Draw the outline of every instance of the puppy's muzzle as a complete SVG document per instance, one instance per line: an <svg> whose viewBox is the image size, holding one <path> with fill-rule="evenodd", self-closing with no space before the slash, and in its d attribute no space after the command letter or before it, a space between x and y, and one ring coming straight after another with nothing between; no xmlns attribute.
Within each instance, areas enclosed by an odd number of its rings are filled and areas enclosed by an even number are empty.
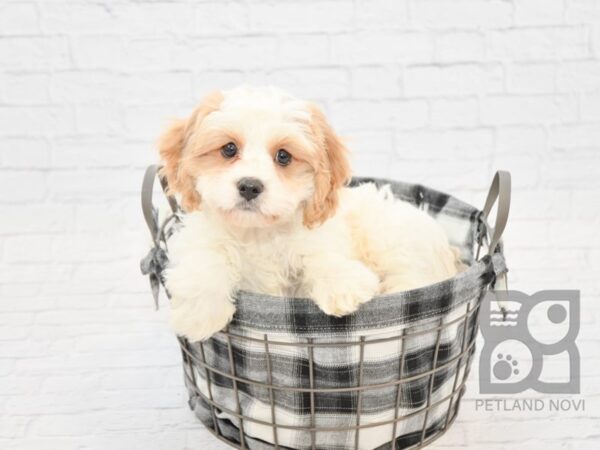
<svg viewBox="0 0 600 450"><path fill-rule="evenodd" d="M262 182L256 178L246 177L239 180L237 184L237 187L240 195L248 201L250 201L259 196L264 190L264 186Z"/></svg>

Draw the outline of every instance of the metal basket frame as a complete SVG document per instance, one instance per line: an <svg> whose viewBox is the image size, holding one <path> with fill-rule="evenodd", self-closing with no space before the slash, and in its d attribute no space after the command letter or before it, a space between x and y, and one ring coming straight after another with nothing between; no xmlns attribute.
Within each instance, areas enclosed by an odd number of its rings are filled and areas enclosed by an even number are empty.
<svg viewBox="0 0 600 450"><path fill-rule="evenodd" d="M392 450L397 449L397 427L399 422L421 414L424 416L420 436L406 448L423 448L442 436L456 419L470 369L479 323L479 309L488 289L483 289L478 297L466 303L466 312L448 322L438 319L438 325L425 330L411 332L404 328L400 334L383 338L368 339L365 335L354 341L314 342L314 338L306 338L306 342L289 342L270 340L268 334L263 334L263 339L233 333L228 328L215 334L226 342L229 359L229 372L222 371L207 363L204 350L205 342L199 342L200 358L191 350L191 344L185 337L178 337L184 368L185 383L191 393L201 399L210 409L212 424L205 427L218 439L235 448L243 450L248 449L244 427L245 421L271 427L274 449L287 448L279 445L278 430L286 429L310 432L311 450L316 450L317 433L355 431L355 450L359 449L359 438L361 429L391 425L392 429L389 444ZM343 348L359 346L358 381L357 386L334 388L318 388L314 386L314 347L330 347ZM273 382L270 350L271 346L288 346L305 349L308 355L309 373L309 388L278 385ZM393 381L371 385L363 383L363 365L366 346L398 340L401 347L398 378ZM315 397L323 393L338 393L357 392L356 425L340 427L317 427L315 421ZM304 392L310 395L310 427L278 424L274 399L276 391ZM244 378L236 374L236 367L232 342L245 340L263 345L266 358L266 382ZM436 334L432 368L416 375L404 376L403 372L405 352L404 344L407 339L429 333ZM495 250L503 230L508 210L500 212L500 203L495 227L491 229L486 220L495 200L506 196L506 187L497 174L484 209L485 213L479 218L481 232L477 237L476 259L485 240L490 253ZM376 422L361 423L362 395L365 391L380 389L396 386L395 410L394 419ZM271 416L270 422L251 417L242 413L239 388L241 384L255 385L268 391ZM427 380L428 389L424 407L405 415L399 415L402 384L418 380ZM155 246L154 250L167 250L167 226L179 220L177 203L169 196L169 203L173 212L157 227L157 216L149 217L145 208L145 216L152 233ZM438 366L438 355L443 329L458 324L463 330L460 352ZM431 399L436 374L456 364L452 392L433 403ZM216 401L213 397L213 378L217 375L231 381L236 407L235 411ZM225 436L219 430L217 411L225 413L239 420L239 443ZM440 429L428 434L427 425L430 411L447 402L448 406ZM148 194L151 202L151 185L158 169L155 165L146 175L145 184L150 182L150 193L144 188L142 203L148 203ZM209 395L202 392L198 385L194 368L203 371ZM156 282L162 282L161 272L144 271L156 277ZM508 201L510 201L510 178L508 178ZM166 190L166 183L161 179L163 190ZM462 378L459 370L464 363ZM153 284L155 299L158 293Z"/></svg>
<svg viewBox="0 0 600 450"><path fill-rule="evenodd" d="M278 430L283 428L311 432L311 450L316 450L316 433L355 430L355 449L359 450L359 434L361 429L393 424L390 440L392 450L396 449L396 434L398 422L420 414L424 414L423 428L417 445L410 448L421 448L429 444L444 434L457 416L460 399L464 393L475 343L476 333L472 331L478 330L478 314L483 295L476 302L476 306L471 309L467 303L467 311L456 319L426 330L410 333L405 330L399 335L367 341L363 335L358 341L317 343L308 338L306 343L296 343L276 341L270 341L266 333L263 337L263 341L267 363L267 383L243 378L236 376L232 340L262 341L252 337L235 334L227 330L218 333L226 339L229 356L230 372L224 372L207 364L204 354L204 342L199 342L201 358L197 358L190 349L190 343L184 337L178 337L184 364L200 368L205 372L208 388L208 397L201 391L191 370L191 377L185 370L184 375L196 395L209 405L212 414L213 426L208 428L217 438L238 449L247 450L244 434L243 421L258 423L272 428L274 448L279 449ZM404 377L402 373L403 364L400 360L398 379L387 383L370 385L362 383L362 369L365 346L380 343L400 340L400 346L408 338L427 333L436 333L435 348L433 358L433 368L416 375ZM314 368L313 348L318 346L331 347L360 346L359 359L359 382L357 386L346 388L313 388ZM310 388L303 388L277 385L272 383L272 378L269 347L273 345L289 346L307 349L309 357L309 366ZM315 427L315 395L327 392L349 392L358 391L357 420L356 426L346 427ZM277 424L273 391L287 391L310 393L311 427L307 427ZM367 390L380 389L396 385L396 403L394 419L380 422L360 423L361 413L361 393ZM268 390L270 395L271 423L244 415L241 411L238 387L240 383L252 384ZM401 384L420 379L428 379L428 393L425 407L404 416L399 415ZM460 353L441 365L437 365L438 353L443 329L459 322L464 329ZM229 380L233 383L237 407L234 411L214 401L212 394L211 374L214 373ZM432 403L431 398L434 377L437 373L453 364L457 367L451 393L440 400ZM240 419L240 443L235 443L220 434L215 409ZM431 409L448 401L448 407L444 422L444 428L426 437L428 414ZM459 368L463 362L467 364L461 379ZM475 322L469 324L473 317Z"/></svg>

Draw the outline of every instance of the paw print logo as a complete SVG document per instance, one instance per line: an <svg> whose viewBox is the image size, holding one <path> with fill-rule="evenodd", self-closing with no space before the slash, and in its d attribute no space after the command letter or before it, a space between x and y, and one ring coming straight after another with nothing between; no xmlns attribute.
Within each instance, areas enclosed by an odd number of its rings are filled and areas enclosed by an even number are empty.
<svg viewBox="0 0 600 450"><path fill-rule="evenodd" d="M562 290L560 291L541 291L531 296L518 291L502 291L503 303L501 308L493 291L488 292L482 302L480 320L484 343L481 354L479 369L481 394L514 394L530 389L543 393L580 393L579 374L580 364L579 353L575 343L579 328L579 291ZM544 376L544 360L548 361L565 363L563 381L544 381L553 378Z"/></svg>
<svg viewBox="0 0 600 450"><path fill-rule="evenodd" d="M529 347L518 340L514 339L506 339L496 344L490 356L488 364L490 366L489 383L495 386L502 386L502 389L507 389L520 384L529 376L533 369L532 359L533 355ZM508 388L504 385L510 385Z"/></svg>
<svg viewBox="0 0 600 450"><path fill-rule="evenodd" d="M509 379L513 375L519 375L518 362L517 360L512 358L512 355L508 354L505 357L502 353L498 353L496 362L493 367L493 373L496 378L500 380L505 380Z"/></svg>

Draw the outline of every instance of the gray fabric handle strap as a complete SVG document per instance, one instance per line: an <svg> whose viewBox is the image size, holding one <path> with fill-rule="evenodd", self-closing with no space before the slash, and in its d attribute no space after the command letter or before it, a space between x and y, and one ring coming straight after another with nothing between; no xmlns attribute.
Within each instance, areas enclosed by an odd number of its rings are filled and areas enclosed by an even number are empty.
<svg viewBox="0 0 600 450"><path fill-rule="evenodd" d="M493 254L500 240L506 226L509 214L511 197L511 176L509 172L505 171L497 171L490 187L483 211L483 219L487 225L488 219L493 206L497 201L497 210L495 223L494 227L488 230L490 236L489 247L489 255Z"/></svg>
<svg viewBox="0 0 600 450"><path fill-rule="evenodd" d="M164 229L172 219L177 220L177 215L178 207L175 199L167 194L167 181L159 176L162 188L166 196L173 213L161 224L159 223L158 212L153 205L153 193L154 183L161 168L161 165L151 165L146 170L143 180L141 194L141 203L143 215L151 234L154 245L146 256L140 261L140 267L142 274L149 276L150 283L156 309L158 310L159 304L159 297L160 285L164 282L161 275L168 262L168 257L166 251L166 243L161 246L161 240L165 241Z"/></svg>
<svg viewBox="0 0 600 450"><path fill-rule="evenodd" d="M160 165L150 165L146 170L143 181L141 195L141 204L144 217L148 227L154 239L158 231L158 224L153 213L153 202L152 204L154 181L157 177L159 170L163 167ZM171 196L167 194L167 181L163 178L159 177L163 191L164 191L173 214L178 212L178 208L176 200Z"/></svg>

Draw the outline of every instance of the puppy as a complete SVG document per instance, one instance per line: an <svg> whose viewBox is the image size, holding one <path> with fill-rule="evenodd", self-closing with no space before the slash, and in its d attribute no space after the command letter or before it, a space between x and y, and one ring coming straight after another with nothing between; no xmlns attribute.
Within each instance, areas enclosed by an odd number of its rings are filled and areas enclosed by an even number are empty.
<svg viewBox="0 0 600 450"><path fill-rule="evenodd" d="M375 295L413 289L449 278L457 272L457 258L442 229L431 217L409 204L395 199L388 188L379 190L372 183L353 188L344 187L350 176L346 147L316 106L274 88L243 88L210 94L188 118L177 122L160 138L159 149L164 165L162 173L185 211L181 229L169 239L170 264L166 272L166 284L171 296L171 325L177 333L195 341L207 338L227 325L235 311L234 292L244 290L274 295L311 298L327 314L339 316L351 313Z"/></svg>

